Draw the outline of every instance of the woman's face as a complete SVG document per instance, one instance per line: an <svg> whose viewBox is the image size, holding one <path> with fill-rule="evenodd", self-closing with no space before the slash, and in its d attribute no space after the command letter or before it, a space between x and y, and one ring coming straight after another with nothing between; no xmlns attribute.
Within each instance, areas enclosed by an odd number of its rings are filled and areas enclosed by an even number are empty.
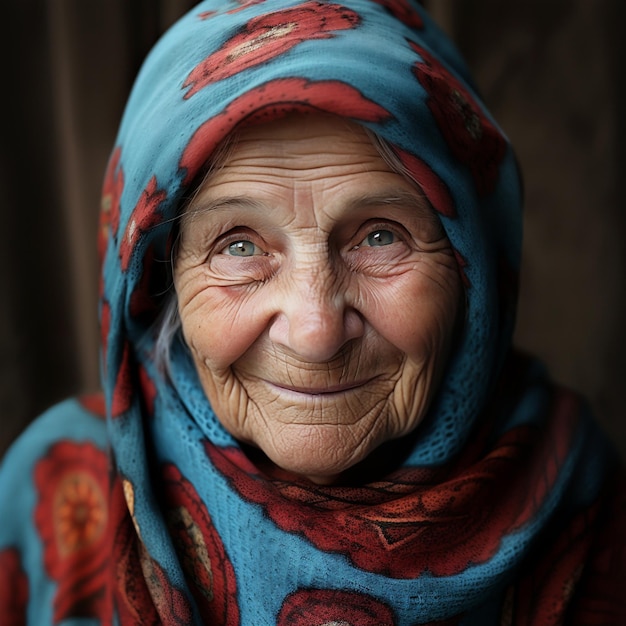
<svg viewBox="0 0 626 626"><path fill-rule="evenodd" d="M452 249L433 210L411 183L388 167L362 129L333 117L293 117L243 130L222 167L205 181L183 219L175 280L183 331L204 389L221 423L236 439L260 448L277 466L326 484L385 442L413 431L424 417L445 365L461 300L460 278Z"/></svg>

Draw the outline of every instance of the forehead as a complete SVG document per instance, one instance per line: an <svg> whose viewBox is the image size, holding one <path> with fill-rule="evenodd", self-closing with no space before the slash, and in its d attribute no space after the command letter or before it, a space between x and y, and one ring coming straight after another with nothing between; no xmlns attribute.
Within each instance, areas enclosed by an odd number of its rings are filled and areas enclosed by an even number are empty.
<svg viewBox="0 0 626 626"><path fill-rule="evenodd" d="M252 169L279 167L288 170L292 170L300 176L306 176L308 170L351 166L357 162L368 162L370 167L379 167L386 169L385 164L380 162L380 156L363 128L358 125L334 116L312 115L293 115L282 119L241 129L227 143L216 172L218 174L225 169L246 166Z"/></svg>
<svg viewBox="0 0 626 626"><path fill-rule="evenodd" d="M366 196L401 196L405 199L410 195L423 199L423 195L416 185L400 174L382 157L371 136L360 126L338 117L319 115L310 116L294 115L280 120L243 129L228 139L214 160L211 171L199 187L190 208L203 208L224 197L253 196L260 198L265 195L270 203L273 197L288 194L326 196L325 201L334 201L344 196L359 197L366 201Z"/></svg>

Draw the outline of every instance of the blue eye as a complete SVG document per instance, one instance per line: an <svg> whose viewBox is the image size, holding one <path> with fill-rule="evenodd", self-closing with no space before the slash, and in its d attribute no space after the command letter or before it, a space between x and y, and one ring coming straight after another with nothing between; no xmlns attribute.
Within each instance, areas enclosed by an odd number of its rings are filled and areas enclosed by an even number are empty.
<svg viewBox="0 0 626 626"><path fill-rule="evenodd" d="M263 254L262 250L252 242L248 240L238 240L227 246L227 254L232 256L247 257Z"/></svg>
<svg viewBox="0 0 626 626"><path fill-rule="evenodd" d="M396 235L391 231L382 229L374 231L367 236L361 245L372 246L384 246L392 244L396 241Z"/></svg>

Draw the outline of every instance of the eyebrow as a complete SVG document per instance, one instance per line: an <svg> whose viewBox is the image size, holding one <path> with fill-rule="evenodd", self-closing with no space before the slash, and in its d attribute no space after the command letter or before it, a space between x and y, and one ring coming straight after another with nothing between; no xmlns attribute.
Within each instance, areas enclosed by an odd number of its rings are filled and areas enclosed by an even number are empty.
<svg viewBox="0 0 626 626"><path fill-rule="evenodd" d="M388 190L383 190L374 194L364 193L356 196L348 200L347 207L349 211L378 206L387 206L414 210L420 217L437 219L436 212L426 197L416 192L412 192L402 189L392 188ZM239 196L226 196L204 203L198 202L196 207L192 201L182 215L182 222L185 223L197 215L231 207L243 208L261 212L268 209L266 204L247 195Z"/></svg>
<svg viewBox="0 0 626 626"><path fill-rule="evenodd" d="M261 202L254 199L249 196L224 196L211 201L197 203L193 200L188 204L181 217L182 224L185 224L195 216L221 209L225 209L231 207L247 208L258 211L262 211L266 206Z"/></svg>
<svg viewBox="0 0 626 626"><path fill-rule="evenodd" d="M381 206L387 206L410 209L415 211L425 217L436 217L436 212L426 197L416 192L412 192L402 189L391 188L393 189L385 190L372 194L365 193L355 197L348 202L348 208L354 210L371 207Z"/></svg>

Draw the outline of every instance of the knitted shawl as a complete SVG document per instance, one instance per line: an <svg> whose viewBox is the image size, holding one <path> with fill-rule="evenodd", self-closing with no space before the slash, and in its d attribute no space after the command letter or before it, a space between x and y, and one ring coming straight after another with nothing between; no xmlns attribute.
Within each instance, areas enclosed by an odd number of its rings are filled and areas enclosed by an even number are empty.
<svg viewBox="0 0 626 626"><path fill-rule="evenodd" d="M625 509L619 462L579 396L552 383L540 363L511 349L521 245L521 190L517 164L509 142L485 108L456 49L418 5L408 0L205 0L175 24L149 54L130 95L105 177L98 244L101 255L102 394L68 400L42 415L11 448L0 471L0 621L4 624L211 624L233 626L338 626L624 624ZM180 333L171 338L168 375L155 364L155 329L171 280L169 260L181 208L219 143L234 129L298 112L336 115L368 128L386 141L434 208L454 249L465 292L465 316L440 386L423 422L400 442L396 462L379 474L323 487L283 471L263 472L214 416Z"/></svg>

